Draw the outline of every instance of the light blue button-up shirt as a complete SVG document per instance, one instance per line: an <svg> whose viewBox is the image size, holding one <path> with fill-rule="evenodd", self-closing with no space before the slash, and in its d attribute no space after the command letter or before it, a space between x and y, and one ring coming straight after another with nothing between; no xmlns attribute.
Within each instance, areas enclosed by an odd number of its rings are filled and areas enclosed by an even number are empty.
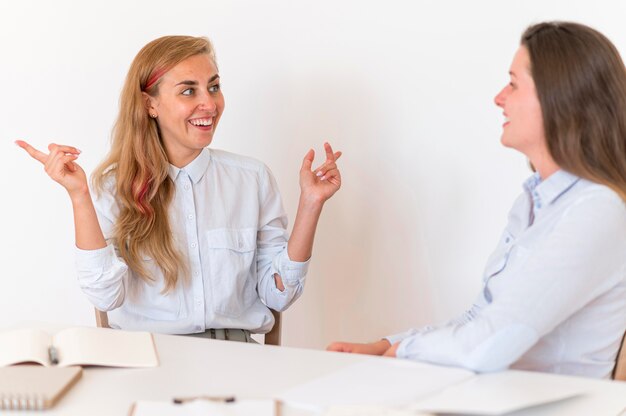
<svg viewBox="0 0 626 416"><path fill-rule="evenodd" d="M155 283L147 283L134 274L122 260L111 240L119 208L114 195L114 181L110 181L94 202L99 220L108 246L98 250L77 250L78 283L93 305L102 311L109 311L109 323L115 328L177 334L202 332L209 328L238 328L264 333L272 328L274 320L268 307L282 312L298 298L303 290L308 262L291 262L287 254L287 219L276 183L268 168L258 161L226 152L207 148L188 165L180 169L170 165L170 176L176 192L169 208L169 220L175 242L188 262L190 278L187 284L180 283L168 294L161 294L164 284L162 272L150 257L144 259L147 271L155 279ZM276 272L281 276L285 287L284 291L277 290L273 276Z"/></svg>
<svg viewBox="0 0 626 416"><path fill-rule="evenodd" d="M610 376L622 336L626 328L626 207L618 195L607 187L584 180L563 171L558 171L542 182L537 173L524 183L525 191L516 201L509 215L508 224L495 250L488 260L483 277L483 289L472 307L461 316L442 325L414 330L386 338L392 343L401 341L397 351L397 357L468 368L480 372L511 368L603 378Z"/></svg>

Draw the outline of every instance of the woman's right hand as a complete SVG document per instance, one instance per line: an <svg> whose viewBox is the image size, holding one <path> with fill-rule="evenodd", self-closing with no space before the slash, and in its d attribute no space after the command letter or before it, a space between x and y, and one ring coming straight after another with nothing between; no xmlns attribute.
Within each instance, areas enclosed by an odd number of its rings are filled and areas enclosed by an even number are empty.
<svg viewBox="0 0 626 416"><path fill-rule="evenodd" d="M44 167L47 174L55 181L64 187L70 195L72 197L83 195L88 192L88 184L85 172L75 161L81 152L75 147L51 143L48 148L51 153L47 154L36 149L26 142L18 139L15 143L29 154L33 158L40 162Z"/></svg>
<svg viewBox="0 0 626 416"><path fill-rule="evenodd" d="M385 339L376 342L364 344L360 343L335 342L326 347L327 351L354 353L372 355L383 355L391 346L390 342Z"/></svg>

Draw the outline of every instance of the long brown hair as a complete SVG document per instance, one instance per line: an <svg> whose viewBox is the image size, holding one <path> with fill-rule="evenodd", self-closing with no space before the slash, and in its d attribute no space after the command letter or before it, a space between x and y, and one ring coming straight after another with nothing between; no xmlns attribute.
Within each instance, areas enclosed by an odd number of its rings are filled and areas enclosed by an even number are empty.
<svg viewBox="0 0 626 416"><path fill-rule="evenodd" d="M531 71L542 110L545 135L549 152L556 163L562 168L578 176L610 187L626 201L626 69L617 49L604 35L585 25L569 22L546 22L530 26L521 37L521 44L526 47L530 55Z"/></svg>
<svg viewBox="0 0 626 416"><path fill-rule="evenodd" d="M147 282L154 281L154 276L149 276L144 266L143 255L151 256L164 274L164 292L170 292L176 285L180 276L187 277L188 263L174 241L168 218L168 207L173 197L174 187L169 175L169 162L160 135L157 122L149 116L142 92L157 96L161 76L180 62L194 55L206 54L215 62L214 50L209 40L202 37L180 36L165 36L152 41L141 49L131 64L121 93L119 114L112 133L112 144L109 154L93 172L92 179L95 189L99 192L103 191L108 178L113 176L115 180L115 190L120 212L115 225L113 239L127 265L141 278Z"/></svg>

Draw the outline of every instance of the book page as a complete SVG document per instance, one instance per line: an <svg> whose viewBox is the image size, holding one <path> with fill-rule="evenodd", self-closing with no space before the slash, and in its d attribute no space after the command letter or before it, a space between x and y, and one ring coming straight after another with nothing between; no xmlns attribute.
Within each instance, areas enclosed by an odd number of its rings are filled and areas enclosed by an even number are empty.
<svg viewBox="0 0 626 416"><path fill-rule="evenodd" d="M473 372L456 368L438 367L423 363L390 358L372 357L365 360L296 386L279 394L277 397L289 405L313 411L325 410L332 406L353 405L402 406L438 392L447 387L475 377Z"/></svg>
<svg viewBox="0 0 626 416"><path fill-rule="evenodd" d="M155 367L159 365L154 344L152 334L147 332L135 332L103 328L95 328L79 327L77 328L69 328L59 331L52 340L58 351L60 366L79 365L90 365L120 367Z"/></svg>
<svg viewBox="0 0 626 416"><path fill-rule="evenodd" d="M586 391L585 380L570 378L549 374L518 371L508 371L499 373L481 374L472 379L450 387L433 396L417 402L410 406L411 410L473 415L502 415L529 407L566 399L582 394Z"/></svg>
<svg viewBox="0 0 626 416"><path fill-rule="evenodd" d="M19 329L0 332L0 367L21 363L34 362L45 366L49 366L48 348L51 344L51 337L46 331L35 329Z"/></svg>

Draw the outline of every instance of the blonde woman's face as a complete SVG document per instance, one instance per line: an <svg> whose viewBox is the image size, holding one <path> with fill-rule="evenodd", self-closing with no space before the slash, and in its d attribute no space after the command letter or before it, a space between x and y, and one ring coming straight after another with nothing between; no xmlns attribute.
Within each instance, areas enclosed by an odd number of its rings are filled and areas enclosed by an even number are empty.
<svg viewBox="0 0 626 416"><path fill-rule="evenodd" d="M536 91L534 81L531 75L531 66L528 50L521 45L515 55L509 71L510 81L495 98L495 104L503 109L504 121L501 141L504 146L513 148L525 154L532 162L534 155L544 153L546 145L541 107Z"/></svg>
<svg viewBox="0 0 626 416"><path fill-rule="evenodd" d="M216 66L207 54L199 54L191 57L181 62L162 76L158 89L158 96L154 97L147 96L149 101L148 108L149 113L156 115L162 138L170 163L178 167L183 167L189 163L207 146L212 142L214 132L225 106L224 99L220 86L220 79Z"/></svg>

